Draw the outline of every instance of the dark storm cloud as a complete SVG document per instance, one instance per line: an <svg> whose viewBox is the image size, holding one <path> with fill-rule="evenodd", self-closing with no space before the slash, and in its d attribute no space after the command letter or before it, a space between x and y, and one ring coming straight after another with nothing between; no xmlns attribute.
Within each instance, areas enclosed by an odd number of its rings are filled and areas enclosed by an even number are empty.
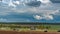
<svg viewBox="0 0 60 34"><path fill-rule="evenodd" d="M26 5L34 7L39 7L41 3L40 1L31 1L33 2L26 3Z"/></svg>
<svg viewBox="0 0 60 34"><path fill-rule="evenodd" d="M33 0L35 1L30 0L30 1L27 0L27 3L26 0L22 0L24 1L20 0L22 1L18 0L20 1L12 0L11 1L10 3L9 0L4 0L4 2L0 2L1 3L2 3L0 6L0 22L34 22L32 21L37 22L46 22L44 21L48 22L52 22L52 21L52 20L57 20L59 19L60 21L59 17L57 18L56 16L56 19L54 18L56 15L59 15L60 17L59 13L60 15L59 11L60 13L59 9L60 11L60 4L59 3L55 4L52 3L48 0L43 1L45 0L38 1L40 0L37 1ZM54 21L53 22L56 22L58 21ZM56 2L53 0L52 0L52 1ZM5 1L6 3L4 3ZM55 16L53 16L54 14ZM7 1L8 1L9 2L7 2ZM12 3L12 1L13 1L13 2ZM15 1L16 1L16 2L15 3ZM8 5L5 5L6 4Z"/></svg>
<svg viewBox="0 0 60 34"><path fill-rule="evenodd" d="M49 0L53 3L60 3L60 0Z"/></svg>

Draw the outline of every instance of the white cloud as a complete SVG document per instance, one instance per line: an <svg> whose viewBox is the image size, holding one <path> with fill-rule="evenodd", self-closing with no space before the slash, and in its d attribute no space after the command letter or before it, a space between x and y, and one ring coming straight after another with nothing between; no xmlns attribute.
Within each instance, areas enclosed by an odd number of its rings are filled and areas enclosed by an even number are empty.
<svg viewBox="0 0 60 34"><path fill-rule="evenodd" d="M59 9L55 10L40 10L37 8L33 8L35 9L30 9L33 13L34 14L35 13L39 15L35 15L34 18L38 20L44 19L49 20L53 20L54 19L53 15L60 15L58 13L60 12ZM40 17L40 15L41 15L41 16Z"/></svg>
<svg viewBox="0 0 60 34"><path fill-rule="evenodd" d="M3 3L10 7L11 6L16 7L12 2L12 0L2 0L2 4Z"/></svg>
<svg viewBox="0 0 60 34"><path fill-rule="evenodd" d="M19 1L7 0L2 0L2 3L8 4L8 6L17 7L15 6L20 5L20 3L24 5L26 4L24 3L28 3L28 2L33 0L23 0ZM41 3L45 5L50 5L51 4L50 0L38 0L36 1L41 1ZM42 6L43 6L44 5L42 5Z"/></svg>
<svg viewBox="0 0 60 34"><path fill-rule="evenodd" d="M33 7L31 8L31 7L29 7L27 8L27 5L26 8L23 7L23 8L17 9L17 8L11 8L11 9L9 9L7 8L4 13L4 16L6 14L6 15L9 14L9 12L16 12L16 13L26 13L26 12L34 15L34 14L39 14L39 15L36 15L34 16L35 19L40 20L40 19L46 19L46 20L49 20L50 19L50 20L53 20L54 19L52 15L55 15L59 13L59 9L54 10L52 9L52 10L46 10L39 7ZM10 11L8 12L8 10ZM41 14L42 16L40 16ZM51 14L53 14L51 15ZM3 12L2 12L3 13ZM0 13L1 14L1 13Z"/></svg>
<svg viewBox="0 0 60 34"><path fill-rule="evenodd" d="M12 3L9 3L8 6L11 7L9 6L15 7L17 6Z"/></svg>
<svg viewBox="0 0 60 34"><path fill-rule="evenodd" d="M54 19L52 15L45 15L43 18L47 20L53 20Z"/></svg>
<svg viewBox="0 0 60 34"><path fill-rule="evenodd" d="M38 16L40 15L37 15L33 16L33 17L38 20L44 19L49 20L53 20L53 16L51 15L46 15Z"/></svg>
<svg viewBox="0 0 60 34"><path fill-rule="evenodd" d="M51 1L49 0L38 0L36 1L41 1L43 3L49 3Z"/></svg>
<svg viewBox="0 0 60 34"><path fill-rule="evenodd" d="M54 18L52 15L55 15L59 13L59 9L54 8L57 10L55 10L51 8L53 10L49 10L47 8L50 8L50 7L56 7L49 3L50 1L49 0L44 1L40 0L43 3L47 4L47 5L43 5L42 3L40 7L28 7L26 6L25 7L23 6L23 8L10 8L11 7L5 8L6 10L3 11L3 12L0 13L0 15L6 15L9 14L9 12L16 12L16 13L26 13L26 12L34 15L34 14L39 14L39 15L36 15L34 16L35 19L40 20L40 19L47 19L48 21L50 18L52 21ZM13 3L11 2L8 2L8 4L10 6L16 7L16 5L14 3L18 4L20 6L19 3L21 2L17 1ZM23 4L22 2L21 4ZM42 16L40 16L41 14ZM3 14L3 13L5 13ZM1 7L0 7L1 8ZM51 14L52 14L52 15Z"/></svg>
<svg viewBox="0 0 60 34"><path fill-rule="evenodd" d="M37 15L33 16L33 17L38 20L42 19L42 17L38 15Z"/></svg>
<svg viewBox="0 0 60 34"><path fill-rule="evenodd" d="M17 7L15 6L19 5L19 1L7 0L2 0L2 4L3 3L10 7L10 6L13 7Z"/></svg>
<svg viewBox="0 0 60 34"><path fill-rule="evenodd" d="M36 0L41 2L41 6L39 7L45 7L53 5L51 4L53 3L49 0Z"/></svg>
<svg viewBox="0 0 60 34"><path fill-rule="evenodd" d="M15 1L12 3L17 4L19 5L20 4L19 1Z"/></svg>

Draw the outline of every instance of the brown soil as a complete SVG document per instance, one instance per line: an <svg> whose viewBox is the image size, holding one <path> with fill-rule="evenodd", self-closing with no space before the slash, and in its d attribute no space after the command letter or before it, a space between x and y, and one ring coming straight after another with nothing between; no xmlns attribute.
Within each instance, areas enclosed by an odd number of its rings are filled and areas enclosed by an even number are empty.
<svg viewBox="0 0 60 34"><path fill-rule="evenodd" d="M60 34L60 32L42 32L30 31L26 32L20 31L22 32L12 31L0 31L0 34Z"/></svg>

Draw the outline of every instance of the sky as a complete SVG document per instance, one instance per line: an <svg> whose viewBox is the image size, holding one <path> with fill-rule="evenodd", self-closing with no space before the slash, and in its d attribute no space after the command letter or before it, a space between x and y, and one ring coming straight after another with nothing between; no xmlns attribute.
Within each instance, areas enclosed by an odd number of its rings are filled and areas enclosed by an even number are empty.
<svg viewBox="0 0 60 34"><path fill-rule="evenodd" d="M59 23L60 21L60 0L0 0L0 22L40 22L45 23L43 22L52 23Z"/></svg>

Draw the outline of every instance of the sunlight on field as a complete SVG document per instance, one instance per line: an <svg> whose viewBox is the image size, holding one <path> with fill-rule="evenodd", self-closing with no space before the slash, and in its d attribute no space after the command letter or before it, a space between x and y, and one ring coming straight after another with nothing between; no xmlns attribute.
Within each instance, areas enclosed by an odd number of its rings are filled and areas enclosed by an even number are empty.
<svg viewBox="0 0 60 34"><path fill-rule="evenodd" d="M0 30L8 31L12 30L8 27L4 27L0 28Z"/></svg>

